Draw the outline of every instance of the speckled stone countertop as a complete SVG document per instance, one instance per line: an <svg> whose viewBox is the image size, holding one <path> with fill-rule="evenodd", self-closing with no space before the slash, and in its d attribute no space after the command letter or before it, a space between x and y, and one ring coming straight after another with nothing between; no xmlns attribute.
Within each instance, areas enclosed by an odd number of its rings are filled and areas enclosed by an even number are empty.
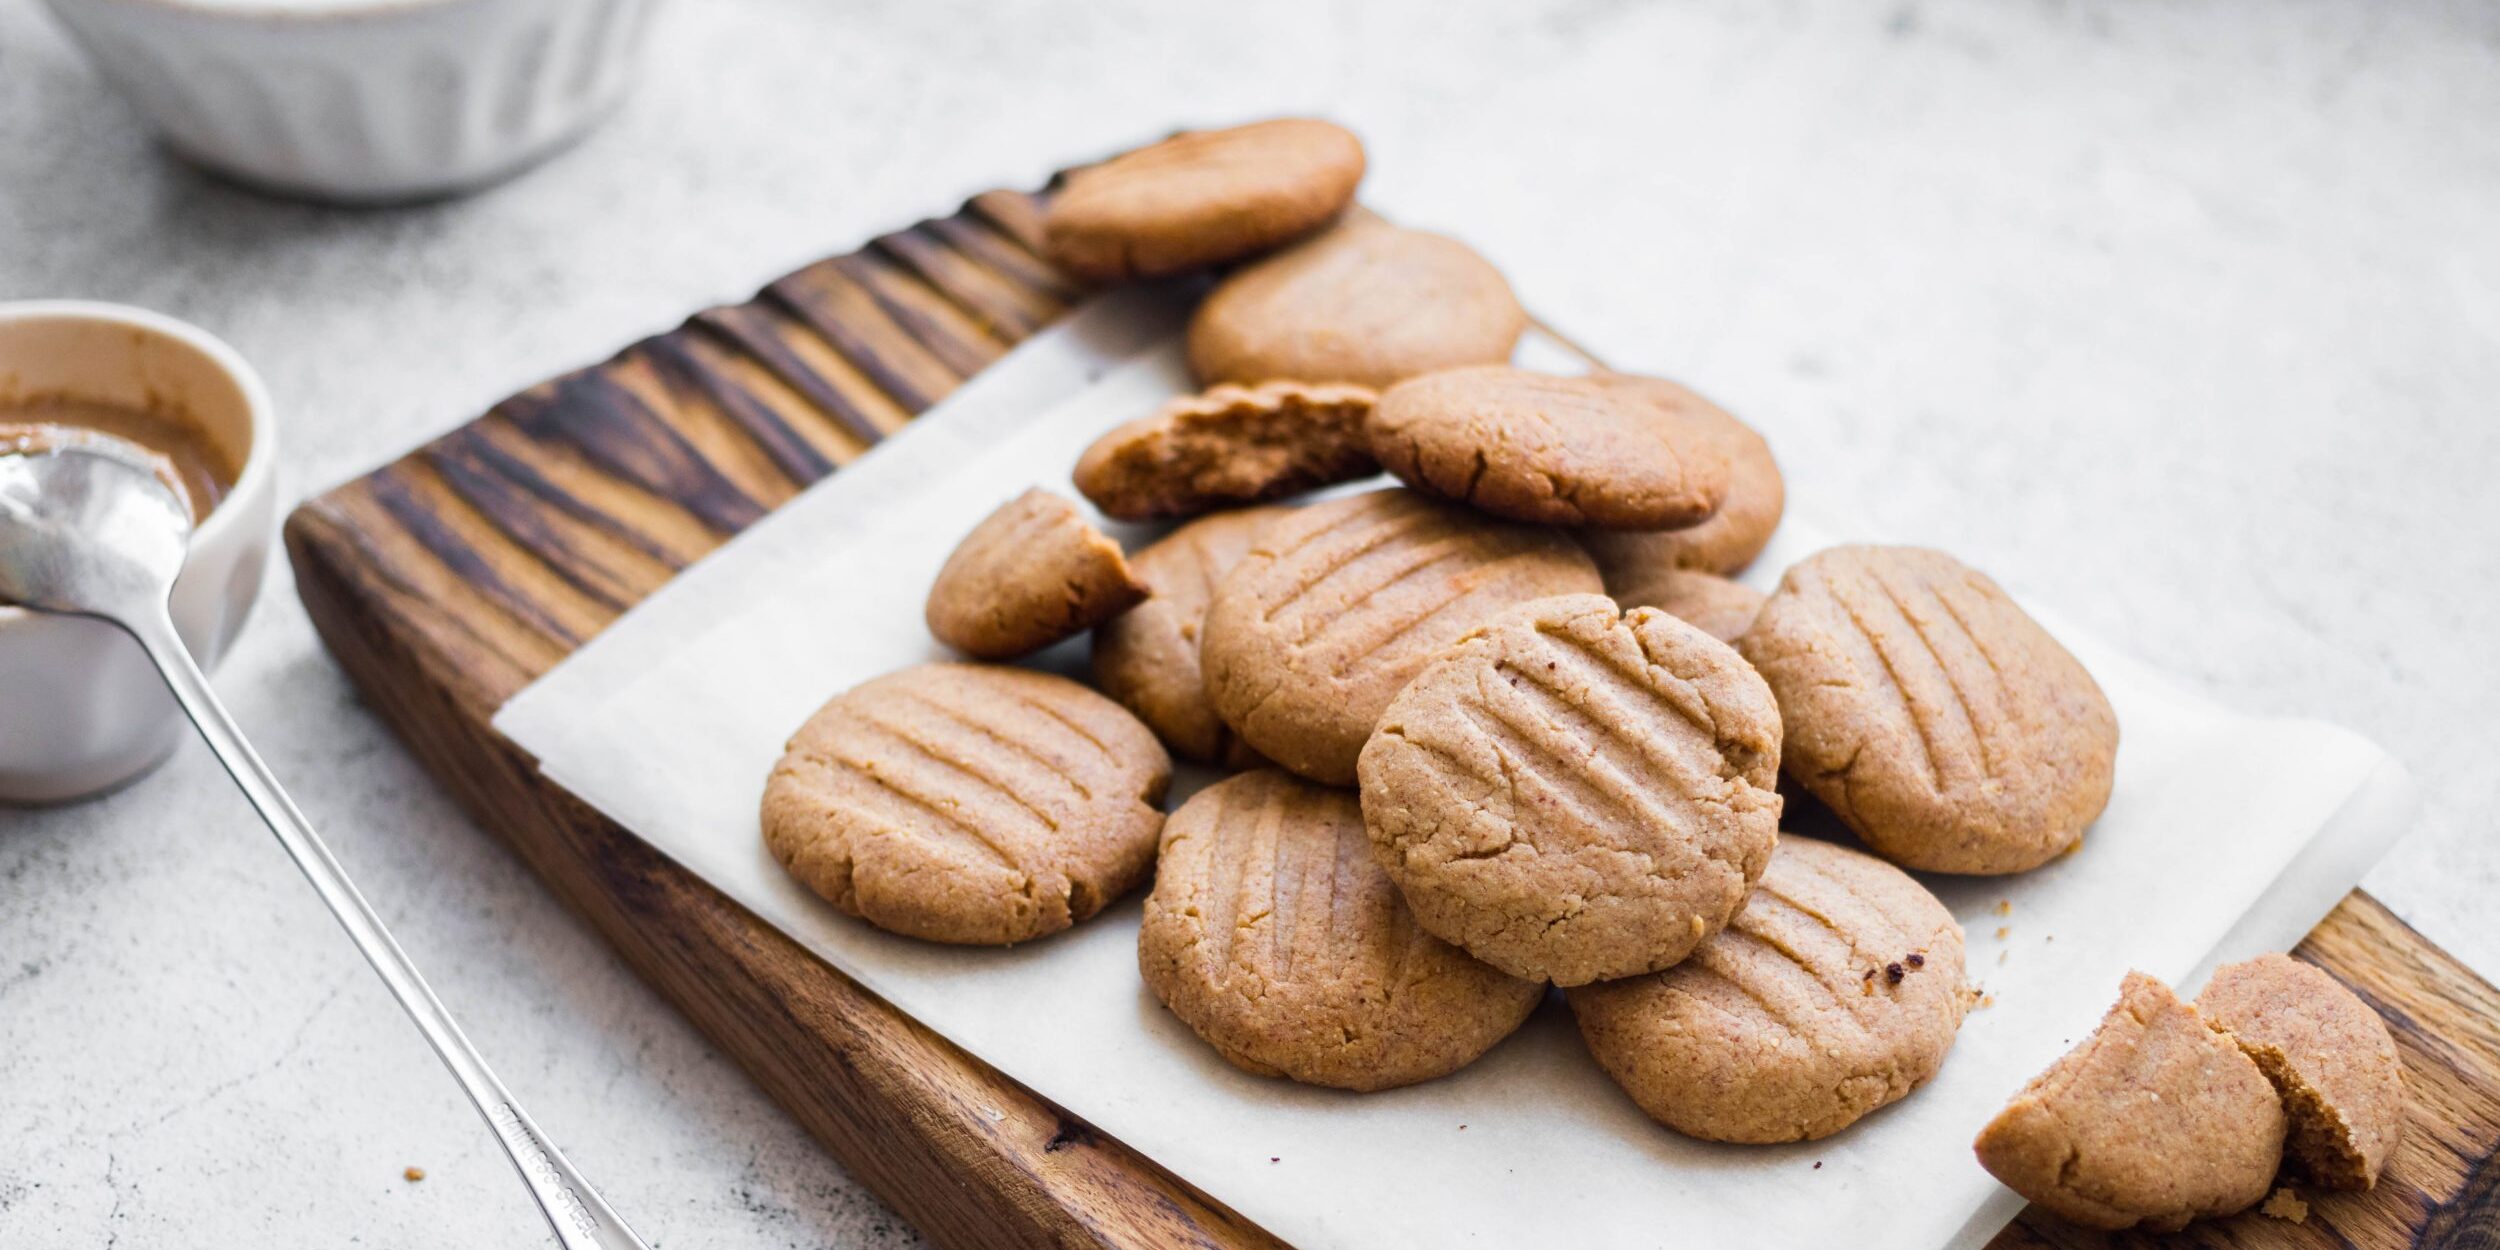
<svg viewBox="0 0 2500 1250"><path fill-rule="evenodd" d="M2427 800L2418 828L2366 882L2402 915L2485 972L2500 972L2498 664L2500 545L2500 10L2481 3L1919 4L1514 4L1467 16L1424 2L1260 5L703 2L666 10L639 90L588 143L514 183L462 202L371 213L292 206L212 182L166 159L31 0L0 0L0 297L85 296L162 308L229 338L266 373L282 412L290 500L363 471L514 390L891 226L1181 125L1291 110L1337 115L1370 141L1374 203L1475 242L1509 269L1531 304L1617 361L1681 376L1772 432L1800 510L1946 548L2231 705L2342 721L2388 746L2415 769ZM538 1220L475 1116L204 752L188 747L160 774L104 802L0 819L0 1245L540 1245ZM915 1240L445 800L363 707L319 646L281 568L218 686L507 1082L657 1246L904 1246Z"/></svg>

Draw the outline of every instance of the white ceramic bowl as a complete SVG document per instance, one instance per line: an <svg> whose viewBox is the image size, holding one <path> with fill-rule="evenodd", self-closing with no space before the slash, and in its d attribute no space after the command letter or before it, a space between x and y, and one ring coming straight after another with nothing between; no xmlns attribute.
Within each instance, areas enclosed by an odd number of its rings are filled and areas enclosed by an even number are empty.
<svg viewBox="0 0 2500 1250"><path fill-rule="evenodd" d="M144 310L101 303L42 301L0 304L0 400L60 394L143 408L174 408L195 419L224 446L241 452L238 480L195 533L170 605L176 627L203 668L213 667L237 635L260 588L276 534L275 433L270 403L260 379L229 346L193 326ZM116 788L160 762L179 739L181 716L152 666L134 642L110 624L0 608L0 802L52 804Z"/></svg>
<svg viewBox="0 0 2500 1250"><path fill-rule="evenodd" d="M345 202L387 202L453 194L490 184L541 160L579 136L619 99L637 59L652 0L47 0L111 82L144 114L172 147L202 164L272 190Z"/></svg>

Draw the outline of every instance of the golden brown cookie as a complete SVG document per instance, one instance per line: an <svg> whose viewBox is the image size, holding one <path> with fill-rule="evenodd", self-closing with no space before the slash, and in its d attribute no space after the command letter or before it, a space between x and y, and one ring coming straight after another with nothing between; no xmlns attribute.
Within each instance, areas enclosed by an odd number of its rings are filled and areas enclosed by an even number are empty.
<svg viewBox="0 0 2500 1250"><path fill-rule="evenodd" d="M2235 1213L2265 1199L2277 1172L2285 1139L2284 1113L2264 1075L2234 1044L2209 1027L2163 983L2142 973L2129 973L2117 1001L2094 1033L2032 1080L1979 1134L1974 1148L1983 1167L2023 1197L2077 1224L2109 1231L2137 1226L2171 1232L2194 1219Z"/></svg>
<svg viewBox="0 0 2500 1250"><path fill-rule="evenodd" d="M1988 578L1940 552L1912 547L1847 546L1827 549L1791 567L1738 645L1777 695L1786 729L1785 760L1790 773L1878 853L1906 867L1939 872L2002 874L2033 868L2071 847L2108 802L2119 730L2109 701L2081 664Z"/></svg>
<svg viewBox="0 0 2500 1250"><path fill-rule="evenodd" d="M1666 569L1682 568L1733 574L1748 566L1771 540L1785 510L1784 480L1767 442L1757 432L1691 391L1664 380L1621 375L1610 375L1680 407L1691 419L1713 427L1731 468L1725 501L1713 516L1689 528L1650 532L1590 529L1581 535L1613 592Z"/></svg>
<svg viewBox="0 0 2500 1250"><path fill-rule="evenodd" d="M1452 643L1509 606L1553 594L1594 591L1598 577L1583 551L1557 530L1505 524L1402 490L1371 492L1305 507L1263 529L1246 558L1219 582L1203 627L1202 668L1209 702L1253 749L1291 771L1326 784L1351 785L1358 755L1380 714L1411 677Z"/></svg>
<svg viewBox="0 0 2500 1250"><path fill-rule="evenodd" d="M2275 1087L2289 1117L2289 1153L2311 1179L2330 1189L2364 1190L2373 1186L2402 1133L2406 1111L2402 1067L2396 1044L2383 1020L2362 999L2321 969L2283 954L2270 954L2219 969L2195 1004L2210 1026L2225 1031Z"/></svg>
<svg viewBox="0 0 2500 1250"><path fill-rule="evenodd" d="M1435 369L1508 360L1528 321L1501 273L1465 245L1443 236L1397 227L1367 216L1353 216L1318 236L1238 271L1218 285L1195 313L1188 331L1189 362L1203 385L1291 380L1352 383L1378 388Z"/></svg>
<svg viewBox="0 0 2500 1250"><path fill-rule="evenodd" d="M1327 121L1285 118L1208 131L1187 132L1070 174L1049 205L1044 218L1044 252L1053 263L1087 282L1107 283L1165 276L1228 262L1285 244L1330 222L1349 204L1366 167L1362 145L1352 133Z"/></svg>
<svg viewBox="0 0 2500 1250"><path fill-rule="evenodd" d="M1145 603L1096 629L1092 657L1095 684L1149 725L1175 754L1195 761L1245 769L1263 762L1222 721L1206 698L1200 660L1200 637L1205 614L1217 580L1243 558L1259 528L1291 511L1281 506L1214 513L1180 527L1135 555L1131 565L1152 594Z"/></svg>
<svg viewBox="0 0 2500 1250"><path fill-rule="evenodd" d="M892 932L951 944L1007 944L1044 936L1086 919L1142 881L1152 866L1171 763L1149 730L1111 701L1065 678L1020 669L962 664L924 664L876 678L830 700L797 731L770 776L761 807L766 846L793 876L842 910Z"/></svg>
<svg viewBox="0 0 2500 1250"><path fill-rule="evenodd" d="M1514 975L1570 986L1669 968L1728 922L1763 871L1777 839L1780 721L1768 689L1730 647L1652 608L1624 614L1602 594L1576 594L1535 601L1484 625L1422 670L1391 702L1359 759L1364 812L1379 857L1426 929Z"/></svg>
<svg viewBox="0 0 2500 1250"><path fill-rule="evenodd" d="M1003 505L977 525L954 550L933 583L924 611L929 630L941 641L982 659L1007 659L1027 654L1107 621L1145 599L1147 591L1128 566L1118 544L1087 522L1074 503L1050 492L1032 489Z"/></svg>
<svg viewBox="0 0 2500 1250"><path fill-rule="evenodd" d="M1669 567L1656 569L1621 585L1609 584L1610 596L1625 608L1651 606L1696 626L1714 637L1731 644L1751 627L1767 598L1762 593L1718 574Z"/></svg>
<svg viewBox="0 0 2500 1250"><path fill-rule="evenodd" d="M1444 370L1411 378L1385 391L1367 427L1372 453L1388 471L1420 490L1516 521L1650 531L1690 526L1716 513L1728 491L1730 467L1718 425L1667 397L1682 390L1624 385L1613 377L1557 376L1496 364Z"/></svg>
<svg viewBox="0 0 2500 1250"><path fill-rule="evenodd" d="M1944 906L1918 882L1881 860L1812 839L1784 836L1759 884L1727 928L1666 972L1574 988L1568 998L1592 1055L1653 1119L1687 1135L1714 1141L1772 1143L1824 1138L1918 1088L1937 1073L1954 1041L1966 1007L1963 933Z"/></svg>
<svg viewBox="0 0 2500 1250"><path fill-rule="evenodd" d="M1465 1066L1519 1027L1542 997L1542 986L1505 975L1417 928L1395 889L1370 858L1359 807L1351 794L1310 784L1276 770L1238 775L1193 796L1167 822L1139 937L1140 972L1157 997L1226 1059L1249 1072L1366 1092L1434 1079Z"/></svg>
<svg viewBox="0 0 2500 1250"><path fill-rule="evenodd" d="M1109 516L1127 520L1176 519L1227 507L1263 502L1370 475L1379 470L1362 431L1377 396L1366 387L1286 381L1249 388L1229 384L1173 400L1156 413L1116 428L1092 444L1079 460L1073 477L1078 490Z"/></svg>

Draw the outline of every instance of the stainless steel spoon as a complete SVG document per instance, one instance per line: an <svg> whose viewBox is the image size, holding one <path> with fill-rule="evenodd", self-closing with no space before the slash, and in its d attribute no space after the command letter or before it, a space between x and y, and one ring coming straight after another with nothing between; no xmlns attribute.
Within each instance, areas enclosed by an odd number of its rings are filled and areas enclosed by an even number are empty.
<svg viewBox="0 0 2500 1250"><path fill-rule="evenodd" d="M0 604L103 620L128 631L158 667L176 700L493 1129L566 1250L648 1250L538 1128L495 1077L227 714L179 637L169 614L169 593L184 562L191 526L190 511L135 450L105 439L47 450L0 452Z"/></svg>

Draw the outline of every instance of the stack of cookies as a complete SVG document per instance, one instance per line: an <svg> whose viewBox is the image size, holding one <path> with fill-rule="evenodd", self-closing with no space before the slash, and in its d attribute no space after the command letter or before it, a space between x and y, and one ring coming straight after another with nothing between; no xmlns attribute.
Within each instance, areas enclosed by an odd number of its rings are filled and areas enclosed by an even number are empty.
<svg viewBox="0 0 2500 1250"><path fill-rule="evenodd" d="M1968 1005L1960 926L1909 870L2017 874L2075 849L2111 794L2118 731L2111 705L2082 665L1985 576L1932 549L1842 546L1796 563L1767 597L1733 580L1768 544L1786 502L1779 468L1760 434L1683 385L1625 374L1544 375L1508 365L1528 320L1499 271L1459 242L1387 223L1353 205L1365 158L1354 136L1323 121L1286 120L1184 135L1071 175L1049 205L1050 259L1097 284L1213 272L1186 344L1202 390L1106 432L1073 466L1073 486L1104 516L1176 526L1131 554L1061 493L1029 490L974 526L935 578L924 611L933 635L979 663L925 664L840 693L799 730L765 788L763 837L793 876L866 923L932 941L997 945L1048 937L1152 880L1139 938L1139 968L1155 995L1223 1058L1249 1071L1351 1090L1379 1090L1449 1074L1484 1054L1561 987L1594 1059L1662 1125L1711 1141L1766 1143L1821 1138L1912 1092L1940 1070ZM1981 1141L1988 1164L2024 1192L2091 1179L2054 1166L2036 1186L2027 1167L2090 1136L2068 1110L2140 1068L2158 1083L2177 1073L2069 1057L2090 1079L2045 1076ZM2293 1114L2295 1155L2341 1177L2373 1175L2393 1132L2370 1120L2386 1091L2372 1084L2351 1116ZM2163 1220L2227 1206L2202 1194L2132 1202L2113 1182L2071 1209ZM1009 663L1092 631L1094 687ZM1824 805L1863 849L1780 834L1790 801ZM2359 1088L2224 1046L2266 1088ZM1234 774L1162 813L1175 756ZM1296 505L1296 497L1387 472L1396 484Z"/></svg>

